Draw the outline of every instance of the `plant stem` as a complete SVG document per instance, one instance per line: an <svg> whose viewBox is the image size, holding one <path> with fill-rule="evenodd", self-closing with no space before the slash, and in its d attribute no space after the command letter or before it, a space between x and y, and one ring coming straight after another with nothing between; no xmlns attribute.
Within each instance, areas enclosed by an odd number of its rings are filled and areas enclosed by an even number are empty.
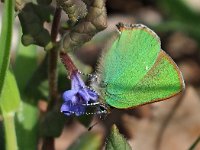
<svg viewBox="0 0 200 150"><path fill-rule="evenodd" d="M6 150L16 150L18 149L16 135L15 129L14 118L14 113L11 113L7 114L3 115L4 122L3 120L5 131L6 146Z"/></svg>
<svg viewBox="0 0 200 150"><path fill-rule="evenodd" d="M48 55L48 74L49 90L49 101L47 111L51 110L55 104L58 98L57 95L58 91L57 90L57 66L58 54L57 49L53 48L54 49L51 49L49 54Z"/></svg>
<svg viewBox="0 0 200 150"><path fill-rule="evenodd" d="M51 38L52 42L54 42L55 44L57 36L58 35L59 27L60 22L61 14L62 9L59 7L57 7L55 11L54 16L52 27L51 32Z"/></svg>
<svg viewBox="0 0 200 150"><path fill-rule="evenodd" d="M14 17L14 11L15 1L13 0L7 0L9 1L5 1L4 6L3 12L2 25L0 37L0 96L1 94L5 78L6 70L7 70L10 58L10 52L12 37L12 32Z"/></svg>
<svg viewBox="0 0 200 150"><path fill-rule="evenodd" d="M10 50L12 38L12 32L14 17L14 11L15 1L13 0L5 0L4 3L3 15L1 32L0 37L0 96L1 96L4 84L5 84L5 78L7 70L9 64L10 56ZM4 107L2 103L1 103L0 107L4 121L3 122L5 130L6 150L16 150L18 149L16 135L15 131L14 116L14 112L10 113L6 112L3 107ZM10 100L12 99L8 99L6 100Z"/></svg>
<svg viewBox="0 0 200 150"><path fill-rule="evenodd" d="M51 51L50 49L48 60L48 72L49 90L49 99L48 110L51 110L58 98L57 95L58 95L57 86L57 67L58 55L58 51L56 47L54 47ZM51 39L53 43L56 43L56 39L58 34L59 26L61 15L61 8L56 8L56 10L54 16L51 32Z"/></svg>
<svg viewBox="0 0 200 150"><path fill-rule="evenodd" d="M55 104L58 100L58 96L57 81L57 66L58 56L58 52L56 47L52 48L54 49L51 49L48 55L48 72L49 90L49 101L47 111L51 110ZM56 43L56 39L58 34L59 26L61 15L61 8L59 8L57 7L55 11L54 16L51 32L51 39L53 43ZM54 142L54 137L44 137L42 149L45 150L53 150L55 149Z"/></svg>

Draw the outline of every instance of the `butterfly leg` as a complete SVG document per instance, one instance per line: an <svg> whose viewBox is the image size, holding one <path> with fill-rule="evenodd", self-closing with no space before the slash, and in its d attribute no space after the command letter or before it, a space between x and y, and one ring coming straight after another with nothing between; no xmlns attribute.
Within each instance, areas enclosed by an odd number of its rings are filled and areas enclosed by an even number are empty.
<svg viewBox="0 0 200 150"><path fill-rule="evenodd" d="M95 112L89 113L92 114L106 114L110 113L110 111L109 107L99 102L93 102L95 103L81 104L81 105L90 107L94 107L97 106L97 111Z"/></svg>

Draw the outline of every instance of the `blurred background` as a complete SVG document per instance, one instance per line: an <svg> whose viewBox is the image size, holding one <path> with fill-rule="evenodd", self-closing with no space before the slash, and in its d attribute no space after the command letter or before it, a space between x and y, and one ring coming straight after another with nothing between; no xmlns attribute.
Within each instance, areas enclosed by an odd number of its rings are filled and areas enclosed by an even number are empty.
<svg viewBox="0 0 200 150"><path fill-rule="evenodd" d="M114 0L108 0L106 4L108 19L108 25L107 29L99 33L89 42L75 51L75 55L74 59L77 63L78 67L81 71L86 73L95 71L97 61L106 42L111 36L116 29L116 24L120 22L132 24L137 23L141 23L146 25L152 29L160 36L162 49L166 51L174 60L177 64L182 72L186 85L185 91L181 94L168 100L139 107L132 110L125 110L121 111L117 110L113 110L111 114L107 116L107 118L96 125L90 132L97 132L104 139L113 123L114 123L118 126L119 130L129 142L133 149L138 150L187 150L200 135L200 50L200 0ZM56 138L56 150L64 150L77 140L80 135L86 132L88 126L96 122L99 118L99 115L93 118L86 116L87 117L73 118L67 118L64 128L60 137ZM18 45L20 34L18 18L16 18L16 23L13 36L12 57L11 57L13 64L15 61L16 50L19 46ZM38 107L40 111L39 115L41 116L46 109L47 103L40 98L38 102ZM37 64L39 64L44 54L42 48L38 48L37 52L38 58ZM69 81L66 79L62 79L59 83L63 82L65 80L67 86L61 89L61 93L65 90L70 87ZM2 4L0 6L0 21L1 17ZM196 148L196 150L200 150L200 144ZM92 120L92 123L88 122L88 118ZM65 17L63 17L63 22L65 21ZM41 146L39 143L39 149Z"/></svg>

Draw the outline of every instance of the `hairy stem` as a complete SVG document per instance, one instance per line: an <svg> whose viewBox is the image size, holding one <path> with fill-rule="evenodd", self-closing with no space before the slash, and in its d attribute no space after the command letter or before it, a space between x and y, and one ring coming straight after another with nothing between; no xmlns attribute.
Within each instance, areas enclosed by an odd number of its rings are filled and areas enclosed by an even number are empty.
<svg viewBox="0 0 200 150"><path fill-rule="evenodd" d="M51 49L48 55L48 72L49 90L49 102L47 110L49 110L48 111L52 109L54 105L58 100L58 96L57 81L57 66L58 56L58 52L55 46L53 49ZM58 34L59 26L61 15L61 9L57 7L55 12L52 26L51 33L51 39L53 43L56 43L56 39ZM44 137L42 149L45 150L54 150L55 148L54 141L54 137Z"/></svg>
<svg viewBox="0 0 200 150"><path fill-rule="evenodd" d="M78 70L71 59L68 55L68 54L63 51L61 51L60 54L60 58L63 64L68 72L68 78L71 79L71 75L76 71L78 71Z"/></svg>

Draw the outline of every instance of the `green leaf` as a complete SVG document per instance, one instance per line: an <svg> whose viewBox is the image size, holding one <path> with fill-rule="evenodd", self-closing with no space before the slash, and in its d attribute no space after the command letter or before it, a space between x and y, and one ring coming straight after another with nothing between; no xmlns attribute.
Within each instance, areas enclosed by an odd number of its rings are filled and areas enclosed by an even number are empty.
<svg viewBox="0 0 200 150"><path fill-rule="evenodd" d="M14 71L18 84L20 90L23 98L23 100L20 106L19 111L17 111L15 118L16 134L18 138L17 139L18 146L20 150L24 150L28 149L29 150L33 150L37 149L38 139L38 129L39 111L37 107L37 102L35 96L33 100L33 98L27 97L27 93L25 90L27 87L32 85L28 85L29 81L37 67L38 66L37 61L37 55L36 46L30 46L26 47L21 44L21 41L16 55L16 60L14 66Z"/></svg>
<svg viewBox="0 0 200 150"><path fill-rule="evenodd" d="M30 45L31 44L35 44L42 47L49 48L49 49L53 47L53 44L52 44L50 35L47 29L44 28L44 22L50 22L52 18L52 13L53 13L50 6L46 5L39 5L31 3L27 3L24 7L20 12L18 16L21 24L23 33L22 38L22 43L26 46Z"/></svg>
<svg viewBox="0 0 200 150"><path fill-rule="evenodd" d="M40 131L43 136L48 137L59 137L62 131L66 120L65 121L66 116L63 115L60 111L56 110L54 110L47 112L47 113L42 121L41 131Z"/></svg>
<svg viewBox="0 0 200 150"><path fill-rule="evenodd" d="M178 31L185 33L194 38L198 41L200 42L200 29L198 25L193 25L186 23L180 22L182 21L172 20L168 20L170 21L166 21L156 26L152 27L154 29L158 32L166 32L173 31L171 32Z"/></svg>
<svg viewBox="0 0 200 150"><path fill-rule="evenodd" d="M75 143L74 143L67 149L70 150L99 150L102 143L102 139L100 134L96 133L88 132L86 133L79 137L80 138L76 140Z"/></svg>
<svg viewBox="0 0 200 150"><path fill-rule="evenodd" d="M19 48L16 55L16 60L13 68L16 79L19 89L21 92L22 93L26 87L28 82L30 79L33 73L36 69L37 65L37 57L36 46L30 46L26 47L21 44L21 41L19 47Z"/></svg>
<svg viewBox="0 0 200 150"><path fill-rule="evenodd" d="M2 113L5 132L6 149L9 150L16 150L18 149L17 145L15 129L14 120L14 114L19 105L20 101L20 98L17 86L15 79L13 75L7 68L8 68L10 52L12 35L12 31L14 15L14 11L15 1L13 0L6 0L4 4L3 18L2 22L2 26L0 38L0 108Z"/></svg>
<svg viewBox="0 0 200 150"><path fill-rule="evenodd" d="M9 61L10 50L11 46L12 30L14 15L14 0L6 0L4 4L3 16L2 25L1 33L0 38L0 96L1 94L5 78L6 71L8 67Z"/></svg>
<svg viewBox="0 0 200 150"><path fill-rule="evenodd" d="M17 145L15 129L14 119L14 115L16 111L19 107L20 102L20 98L19 93L15 79L13 75L10 71L11 70L7 70L3 87L2 92L0 98L0 106L3 118L3 122L5 131L6 149L9 150L15 150L17 149Z"/></svg>
<svg viewBox="0 0 200 150"><path fill-rule="evenodd" d="M7 70L5 80L2 91L0 98L0 104L1 110L3 113L4 114L12 112L15 112L19 107L21 98L20 97L16 81L15 82L15 78L13 74L10 70Z"/></svg>
<svg viewBox="0 0 200 150"><path fill-rule="evenodd" d="M157 2L159 3L161 8L168 16L168 21L166 21L164 22L158 25L160 26L155 28L163 29L166 31L180 31L185 33L196 39L199 43L200 39L200 28L199 30L200 22L200 13L196 12L188 6L185 0L162 0Z"/></svg>
<svg viewBox="0 0 200 150"><path fill-rule="evenodd" d="M1 150L5 150L5 135L3 127L3 123L4 122L0 121L0 148Z"/></svg>
<svg viewBox="0 0 200 150"><path fill-rule="evenodd" d="M198 24L200 23L199 16L200 18L200 14L197 13L187 6L185 2L183 1L185 0L163 0L159 1L159 3L162 9L163 10L171 17L169 18L179 19L177 20L184 21L186 23L190 22L190 23L194 24Z"/></svg>
<svg viewBox="0 0 200 150"><path fill-rule="evenodd" d="M131 146L128 143L124 137L120 134L118 129L117 129L116 125L113 125L112 130L110 134L106 143L106 148L104 149L109 150L132 150Z"/></svg>
<svg viewBox="0 0 200 150"><path fill-rule="evenodd" d="M31 104L26 102L22 101L20 108L15 117L16 133L17 137L18 146L20 150L35 150L37 149L38 139L38 129L39 111L37 107L37 106ZM30 100L24 100L27 101L32 101Z"/></svg>
<svg viewBox="0 0 200 150"><path fill-rule="evenodd" d="M30 99L27 100L32 100L33 98L36 104L37 102L37 100L40 99L47 99L48 91L48 83L47 79L48 77L47 70L48 60L46 56L45 58L42 62L37 68L32 75L25 88L25 90L24 94Z"/></svg>
<svg viewBox="0 0 200 150"><path fill-rule="evenodd" d="M79 122L86 127L90 127L89 124L90 126L93 116L94 115L81 115L83 116L76 117ZM87 111L93 113L95 110L93 109L87 109ZM88 110L89 110L90 111L88 111Z"/></svg>

